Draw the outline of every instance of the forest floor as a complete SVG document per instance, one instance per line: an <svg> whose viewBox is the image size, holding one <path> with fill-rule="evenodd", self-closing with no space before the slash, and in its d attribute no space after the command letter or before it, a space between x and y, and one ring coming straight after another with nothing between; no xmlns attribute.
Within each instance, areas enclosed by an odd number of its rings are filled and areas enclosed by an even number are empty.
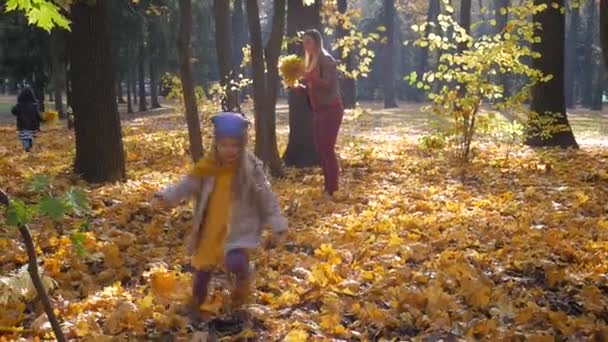
<svg viewBox="0 0 608 342"><path fill-rule="evenodd" d="M287 177L272 181L292 227L285 249L260 249L254 256L257 273L253 303L248 306L249 320L234 320L230 314L227 277L219 274L213 284L213 294L203 308L210 318L202 329L223 340L246 339L264 341L349 340L353 341L406 340L525 340L536 341L608 339L608 149L600 142L606 138L608 113L572 115L573 126L583 148L570 151L516 147L507 160L505 150L491 145L480 146L472 162L465 167L443 153L420 150L414 138L428 129L426 114L415 114L408 104L397 110L385 111L377 108L346 116L338 147L342 170L341 189L333 202L323 200L320 170L287 170ZM44 129L32 154L21 153L12 124L0 125L0 185L15 197L36 203L39 197L28 190L28 181L35 175L52 175L57 194L74 186L87 189L91 211L82 217L74 216L59 222L38 218L31 225L45 275L57 282L51 296L67 336L84 341L123 341L127 340L188 341L194 337L183 309L189 299L191 277L183 245L192 217L188 206L163 211L150 205L151 194L180 177L189 166L186 128L180 114L160 114L127 118L123 123L128 179L125 183L88 186L71 173L74 135L61 124ZM18 232L0 220L0 340L27 337L49 338L50 328L37 304L16 271L27 262ZM287 136L285 106L279 105L279 146L283 150Z"/></svg>

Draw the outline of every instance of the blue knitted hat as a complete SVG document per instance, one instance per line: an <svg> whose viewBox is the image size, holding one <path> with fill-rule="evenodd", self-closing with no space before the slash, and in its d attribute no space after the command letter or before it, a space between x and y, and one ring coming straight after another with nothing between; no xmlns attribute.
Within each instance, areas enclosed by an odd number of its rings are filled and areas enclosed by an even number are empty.
<svg viewBox="0 0 608 342"><path fill-rule="evenodd" d="M214 134L216 138L228 137L231 138L242 138L246 134L246 130L250 122L241 114L230 112L222 112L210 118L214 126Z"/></svg>

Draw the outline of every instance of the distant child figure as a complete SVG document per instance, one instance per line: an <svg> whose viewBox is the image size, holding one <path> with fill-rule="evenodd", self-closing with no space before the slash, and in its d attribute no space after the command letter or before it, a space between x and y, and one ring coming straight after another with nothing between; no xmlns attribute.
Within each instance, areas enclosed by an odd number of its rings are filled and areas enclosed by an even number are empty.
<svg viewBox="0 0 608 342"><path fill-rule="evenodd" d="M275 242L283 243L287 229L287 221L281 213L277 199L271 188L262 164L252 153L246 150L248 121L241 114L231 113L220 113L212 118L214 129L214 143L211 152L196 164L191 172L178 183L160 192L156 196L165 205L174 206L187 197L195 195L198 201L193 220L193 229L188 242L188 251L191 257L191 263L195 271L193 277L193 304L197 308L205 301L213 270L218 266L225 265L226 270L235 276L236 283L232 294L233 304L239 306L246 302L250 293L251 279L249 252L259 246L263 228L271 227L274 234Z"/></svg>
<svg viewBox="0 0 608 342"><path fill-rule="evenodd" d="M22 143L24 150L28 153L32 148L36 134L40 129L41 116L40 115L36 98L31 88L25 87L18 96L18 104L12 108L12 114L16 116L18 136Z"/></svg>

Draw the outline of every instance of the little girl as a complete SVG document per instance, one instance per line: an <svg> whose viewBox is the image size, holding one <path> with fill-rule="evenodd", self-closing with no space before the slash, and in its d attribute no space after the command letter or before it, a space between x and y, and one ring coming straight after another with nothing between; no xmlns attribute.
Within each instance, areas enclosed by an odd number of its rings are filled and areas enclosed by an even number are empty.
<svg viewBox="0 0 608 342"><path fill-rule="evenodd" d="M12 108L11 112L16 118L17 127L19 139L21 140L23 147L26 152L30 152L33 147L35 135L40 129L40 125L41 119L36 98L32 89L26 86L18 96L18 103Z"/></svg>
<svg viewBox="0 0 608 342"><path fill-rule="evenodd" d="M233 304L240 307L249 297L251 276L248 251L256 248L260 243L262 229L270 226L273 230L275 239L283 242L287 228L287 221L282 215L275 195L272 190L261 162L250 152L246 150L248 121L241 114L231 113L220 113L212 118L214 129L214 142L211 152L194 166L193 170L177 184L169 187L156 195L166 206L174 206L187 197L195 195L198 201L193 220L193 229L188 240L188 252L191 257L191 263L195 271L193 277L193 303L196 309L205 301L212 272L217 267L222 265L235 276L236 282L232 294Z"/></svg>

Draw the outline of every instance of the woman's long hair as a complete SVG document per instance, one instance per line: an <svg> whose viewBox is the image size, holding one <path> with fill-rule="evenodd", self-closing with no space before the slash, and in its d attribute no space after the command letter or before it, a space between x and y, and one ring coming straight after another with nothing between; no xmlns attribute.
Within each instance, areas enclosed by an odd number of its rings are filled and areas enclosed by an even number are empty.
<svg viewBox="0 0 608 342"><path fill-rule="evenodd" d="M305 51L305 66L306 72L311 72L317 67L319 58L321 54L325 53L322 35L319 31L315 29L311 29L306 31L303 36L311 38L317 47L318 49L316 54L312 55Z"/></svg>

